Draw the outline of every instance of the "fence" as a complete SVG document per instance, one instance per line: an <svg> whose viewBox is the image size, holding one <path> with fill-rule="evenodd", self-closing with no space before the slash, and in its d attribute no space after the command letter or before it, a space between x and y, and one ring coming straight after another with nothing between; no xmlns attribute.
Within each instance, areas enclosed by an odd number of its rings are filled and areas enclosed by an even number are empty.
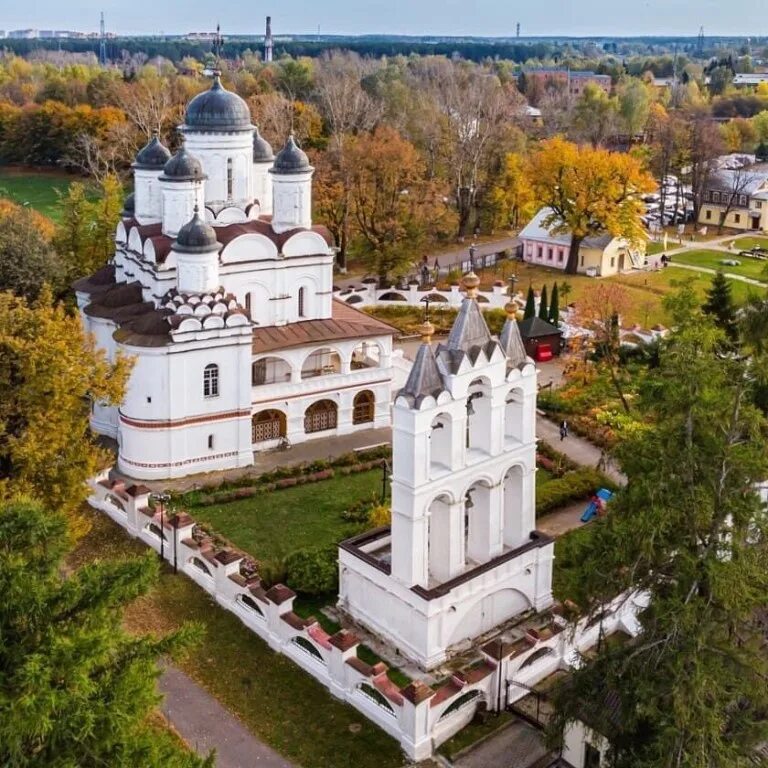
<svg viewBox="0 0 768 768"><path fill-rule="evenodd" d="M638 599L617 600L605 612L598 627L581 622L568 629L565 621L552 615L540 616L541 627L527 629L525 636L514 643L492 642L482 648L479 660L435 689L416 679L401 689L387 677L388 666L382 662L370 666L358 658L359 639L346 629L329 636L316 620L300 618L293 610L295 592L280 583L265 590L257 576L242 574L243 554L227 548L215 548L209 537L198 535L195 521L185 512L162 519L149 507L149 489L143 486L126 486L120 481L110 481L106 471L91 481L89 503L157 552L162 551L165 558L190 578L278 653L282 653L328 688L334 696L347 702L397 740L408 757L418 761L430 757L436 747L470 723L480 702L490 710L502 709L525 693L512 680L530 687L558 668L567 669L577 663L579 652L597 643L599 636L622 630L633 636L639 629L635 613L644 604Z"/></svg>
<svg viewBox="0 0 768 768"><path fill-rule="evenodd" d="M334 297L358 307L383 305L408 306L422 306L425 299L436 305L442 305L457 309L464 298L464 294L458 285L451 286L449 290L441 290L431 287L426 287L414 282L403 288L378 288L375 283L366 284L360 287L334 290ZM509 300L506 285L499 283L492 286L492 291L479 291L477 298L479 306L484 309L503 308ZM518 294L517 300L522 301Z"/></svg>

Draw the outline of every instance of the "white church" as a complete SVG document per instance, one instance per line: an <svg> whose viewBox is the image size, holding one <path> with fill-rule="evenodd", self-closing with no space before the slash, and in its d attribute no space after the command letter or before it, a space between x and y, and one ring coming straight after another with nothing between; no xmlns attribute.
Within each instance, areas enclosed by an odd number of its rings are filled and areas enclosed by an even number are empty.
<svg viewBox="0 0 768 768"><path fill-rule="evenodd" d="M340 609L427 671L442 664L455 652L469 649L474 641L528 610L540 612L553 604L551 587L554 540L535 530L536 414L537 374L533 361L526 355L515 318L516 304L507 304L508 317L499 339L492 338L476 299L479 278L472 274L465 277L466 296L447 340L435 349L430 342L435 328L428 323L423 326L423 340L407 382L395 398L393 422L392 526L370 531L340 544Z"/></svg>
<svg viewBox="0 0 768 768"><path fill-rule="evenodd" d="M258 451L390 424L392 328L332 298L334 253L329 232L311 221L313 167L291 136L276 155L254 126L246 102L223 87L217 74L210 89L190 100L182 127L183 147L174 155L155 137L135 156L133 189L116 232L116 249L112 263L74 285L83 324L112 359L120 351L135 359L125 398L119 407L94 406L90 424L95 431L118 441L118 470L135 479L163 479L251 465Z"/></svg>

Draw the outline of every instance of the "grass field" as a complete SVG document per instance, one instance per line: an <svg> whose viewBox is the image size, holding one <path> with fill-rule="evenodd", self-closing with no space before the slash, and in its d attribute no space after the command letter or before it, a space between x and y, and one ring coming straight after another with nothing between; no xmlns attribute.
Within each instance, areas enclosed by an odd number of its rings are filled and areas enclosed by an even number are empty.
<svg viewBox="0 0 768 768"><path fill-rule="evenodd" d="M768 265L765 261L739 256L735 250L733 254L720 251L706 250L689 250L673 256L673 261L699 267L716 270L720 269L727 273L739 275L760 280L766 280L764 273ZM724 260L735 260L741 262L740 266L730 266L722 264Z"/></svg>
<svg viewBox="0 0 768 768"><path fill-rule="evenodd" d="M129 606L125 618L127 629L138 633L171 631L188 621L196 622L206 630L203 639L178 665L238 717L260 739L303 768L325 768L332 765L354 765L360 768L394 768L403 764L404 758L397 743L355 710L333 698L325 688L285 657L272 652L264 642L246 628L235 616L221 608L186 576L165 570L156 589ZM144 546L131 539L104 515L86 511L92 523L91 531L80 543L69 564L82 564L98 558L108 559L147 551Z"/></svg>
<svg viewBox="0 0 768 768"><path fill-rule="evenodd" d="M0 197L6 197L21 205L28 205L45 215L55 220L57 216L57 205L60 193L65 193L69 185L76 177L59 173L17 168L0 167Z"/></svg>
<svg viewBox="0 0 768 768"><path fill-rule="evenodd" d="M275 491L222 505L201 507L191 510L195 519L210 525L216 532L229 539L238 547L259 559L281 559L297 549L322 546L335 543L352 534L356 527L341 519L340 513L353 503L380 493L382 485L382 473L379 469L359 474L335 477L329 480Z"/></svg>
<svg viewBox="0 0 768 768"><path fill-rule="evenodd" d="M733 241L734 248L736 251L743 250L748 250L754 247L768 248L768 237L756 237L751 236L739 238Z"/></svg>

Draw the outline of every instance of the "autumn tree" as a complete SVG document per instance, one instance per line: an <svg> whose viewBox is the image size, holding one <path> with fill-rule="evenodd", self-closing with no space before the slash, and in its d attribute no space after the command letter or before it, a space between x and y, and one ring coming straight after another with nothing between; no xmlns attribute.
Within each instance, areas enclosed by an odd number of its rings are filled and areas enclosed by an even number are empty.
<svg viewBox="0 0 768 768"><path fill-rule="evenodd" d="M34 305L9 293L0 293L0 410L0 499L13 497L18 494L32 494L49 508L73 513L88 494L84 481L106 465L107 460L90 433L88 418L91 402L120 403L130 366L127 360L121 357L111 364L104 354L96 350L92 339L84 334L80 320L52 302L50 292L44 289Z"/></svg>
<svg viewBox="0 0 768 768"><path fill-rule="evenodd" d="M622 315L626 313L629 306L630 298L626 288L620 284L601 281L588 287L581 296L576 306L576 324L588 329L592 334L592 342L595 352L600 360L607 367L611 381L626 413L631 409L625 393L625 384L619 356L620 344L620 324Z"/></svg>
<svg viewBox="0 0 768 768"><path fill-rule="evenodd" d="M760 763L756 748L768 737L768 657L765 652L765 609L768 590L768 515L757 489L768 475L768 426L765 415L752 404L755 380L750 359L721 353L724 337L700 311L693 290L686 289L666 304L676 331L660 344L658 365L647 373L638 404L643 426L625 438L615 452L628 481L587 537L567 538L558 557L561 580L570 598L597 622L609 602L627 591L638 590L645 595L638 612L639 635L627 643L603 643L573 666L568 682L557 691L552 731L557 735L565 724L577 720L593 723L610 744L607 765L611 768L742 768Z"/></svg>
<svg viewBox="0 0 768 768"><path fill-rule="evenodd" d="M0 765L21 767L70 766L93 768L100 766L140 766L150 768L212 768L213 758L203 759L182 747L170 734L156 728L148 718L160 701L155 685L160 672L157 662L163 657L180 653L198 635L195 627L186 627L160 638L128 635L122 624L123 609L135 598L145 594L158 582L158 560L151 555L124 561L107 561L85 566L64 577L64 557L70 547L66 516L33 502L19 500L0 505L0 586L3 596L0 612Z"/></svg>
<svg viewBox="0 0 768 768"><path fill-rule="evenodd" d="M535 213L535 203L531 186L526 170L524 157L517 153L510 153L505 156L501 172L495 177L494 182L486 197L486 213L491 230L501 227L517 229L523 226Z"/></svg>
<svg viewBox="0 0 768 768"><path fill-rule="evenodd" d="M107 175L94 193L90 193L82 182L73 182L59 203L60 219L54 241L55 248L61 256L66 268L66 276L71 280L91 274L106 264L115 252L114 235L122 207L122 188L116 177Z"/></svg>
<svg viewBox="0 0 768 768"><path fill-rule="evenodd" d="M636 244L646 237L640 218L644 210L640 195L654 188L653 179L633 156L585 146L578 146L557 137L543 142L529 160L529 179L536 199L551 210L544 220L544 226L553 234L570 234L571 242L565 272L572 275L577 272L580 246L585 238L608 233Z"/></svg>
<svg viewBox="0 0 768 768"><path fill-rule="evenodd" d="M443 191L439 183L425 178L424 164L415 147L390 128L381 127L371 134L362 134L349 142L347 148L350 165L350 201L356 229L356 250L383 281L390 275L408 268L422 245L430 239L444 232L452 223L450 212L443 200Z"/></svg>
<svg viewBox="0 0 768 768"><path fill-rule="evenodd" d="M0 198L0 291L7 291L32 301L36 299L46 283L57 293L64 289L65 269L51 245L53 225L47 218L28 208Z"/></svg>
<svg viewBox="0 0 768 768"><path fill-rule="evenodd" d="M617 108L616 101L597 85L588 83L574 106L574 121L573 126L577 136L591 143L593 147L600 147L616 132Z"/></svg>
<svg viewBox="0 0 768 768"><path fill-rule="evenodd" d="M648 86L641 80L637 78L632 78L627 82L623 84L618 94L618 112L626 132L631 139L643 132L648 121L651 103L651 96Z"/></svg>

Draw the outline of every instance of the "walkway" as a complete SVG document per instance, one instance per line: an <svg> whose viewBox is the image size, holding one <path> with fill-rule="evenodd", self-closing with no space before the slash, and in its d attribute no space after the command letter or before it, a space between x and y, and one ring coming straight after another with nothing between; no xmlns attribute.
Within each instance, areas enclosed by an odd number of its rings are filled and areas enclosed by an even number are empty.
<svg viewBox="0 0 768 768"><path fill-rule="evenodd" d="M168 720L191 748L202 755L207 755L211 750L216 749L216 768L295 768L273 750L255 738L245 726L217 701L189 677L174 666L167 666L160 679L158 688L165 696L161 708Z"/></svg>
<svg viewBox="0 0 768 768"><path fill-rule="evenodd" d="M531 768L549 752L544 743L543 734L522 720L515 720L510 724L461 755L452 765L456 768Z"/></svg>

